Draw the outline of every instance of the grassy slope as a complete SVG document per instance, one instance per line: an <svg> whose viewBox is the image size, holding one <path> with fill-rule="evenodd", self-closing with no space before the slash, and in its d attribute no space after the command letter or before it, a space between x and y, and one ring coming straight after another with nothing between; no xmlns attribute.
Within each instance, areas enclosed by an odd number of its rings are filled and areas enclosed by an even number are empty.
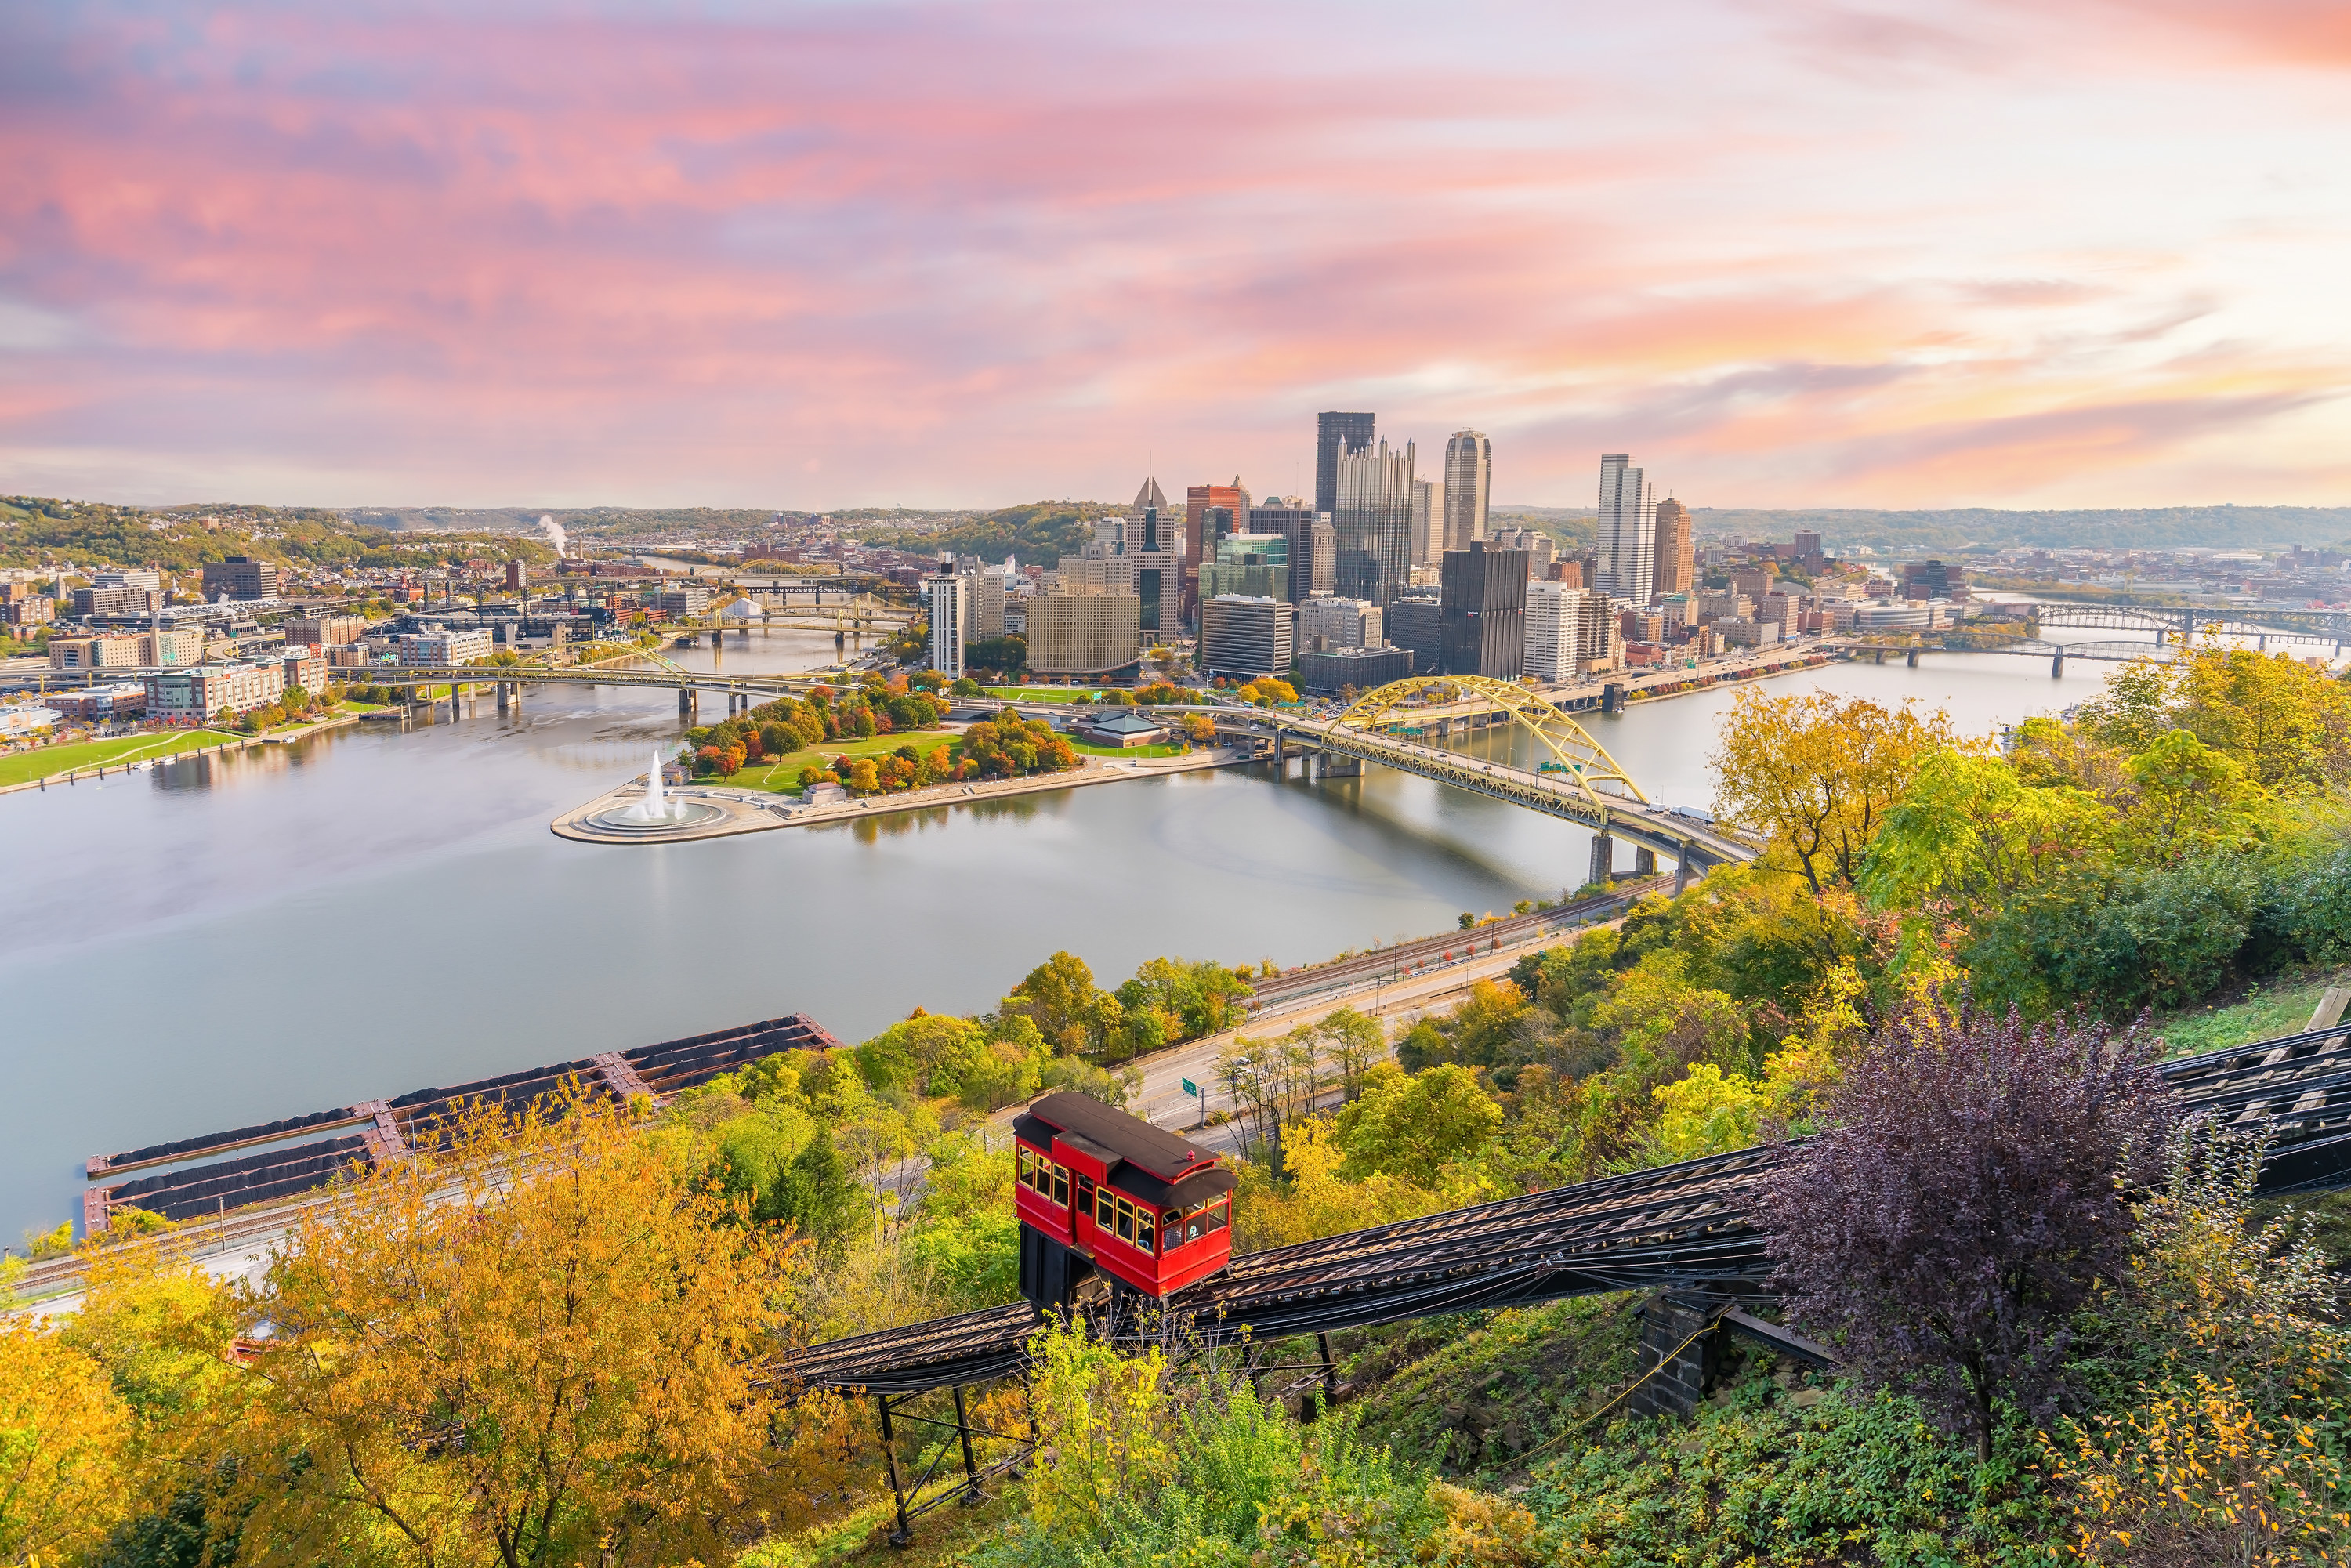
<svg viewBox="0 0 2351 1568"><path fill-rule="evenodd" d="M215 745L235 737L209 730L172 732L167 735L144 734L98 741L44 747L0 758L0 786L11 785L131 760L145 760Z"/></svg>
<svg viewBox="0 0 2351 1568"><path fill-rule="evenodd" d="M2324 973L2305 977L2283 977L2252 988L2235 1002L2191 1009L2165 1019L2158 1026L2170 1056L2186 1056L2304 1030L2328 986L2351 983L2351 974Z"/></svg>

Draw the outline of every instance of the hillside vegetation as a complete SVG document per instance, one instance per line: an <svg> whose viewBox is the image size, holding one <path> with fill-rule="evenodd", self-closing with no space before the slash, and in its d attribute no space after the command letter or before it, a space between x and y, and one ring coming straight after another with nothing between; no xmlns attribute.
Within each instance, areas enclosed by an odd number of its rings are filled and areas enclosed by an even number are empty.
<svg viewBox="0 0 2351 1568"><path fill-rule="evenodd" d="M2351 1560L2351 1368L2333 1205L2252 1199L2260 1133L2175 1124L2156 1076L2161 1035L2130 1020L2336 975L2351 961L2351 687L2294 661L2213 650L2179 665L2126 668L2074 719L2026 725L2007 751L1960 737L1940 715L1827 696L1744 694L1722 731L1719 807L1769 851L1535 956L1395 1039L1349 1008L1269 1039L1247 1032L1248 967L1159 957L1113 988L1058 952L979 1016L911 1015L857 1048L762 1061L636 1117L605 1101L467 1118L419 1163L359 1172L257 1280L222 1282L170 1245L99 1254L79 1312L0 1327L0 1562L120 1565L950 1562L1033 1568L1184 1565L2314 1564ZM1040 1444L982 1508L927 1515L911 1559L888 1556L885 1472L870 1403L799 1396L768 1372L788 1347L1015 1300L1014 1158L996 1113L1049 1087L1123 1101L1137 1052L1238 1027L1215 1081L1245 1145L1233 1239L1246 1251L1801 1134L1750 1197L1782 1274L1759 1308L1832 1347L1833 1374L1729 1345L1693 1419L1633 1415L1635 1314L1655 1304L1626 1293L1333 1334L1339 1402L1200 1372L1181 1341L1136 1353L1050 1323L1032 1341L1033 1376L973 1391L975 1420ZM935 1427L900 1427L902 1475L945 1453ZM1274 1362L1312 1362L1311 1340L1266 1347ZM901 1162L922 1155L924 1181L902 1198ZM945 1417L944 1391L901 1413Z"/></svg>

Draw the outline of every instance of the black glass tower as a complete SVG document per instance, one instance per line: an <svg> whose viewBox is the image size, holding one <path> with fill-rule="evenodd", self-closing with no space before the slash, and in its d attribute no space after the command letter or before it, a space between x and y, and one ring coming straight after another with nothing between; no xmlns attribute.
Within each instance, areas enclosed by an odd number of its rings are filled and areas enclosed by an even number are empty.
<svg viewBox="0 0 2351 1568"><path fill-rule="evenodd" d="M1336 510L1337 461L1341 452L1358 453L1368 447L1374 439L1375 415L1371 413L1324 412L1318 414L1314 511L1329 516Z"/></svg>

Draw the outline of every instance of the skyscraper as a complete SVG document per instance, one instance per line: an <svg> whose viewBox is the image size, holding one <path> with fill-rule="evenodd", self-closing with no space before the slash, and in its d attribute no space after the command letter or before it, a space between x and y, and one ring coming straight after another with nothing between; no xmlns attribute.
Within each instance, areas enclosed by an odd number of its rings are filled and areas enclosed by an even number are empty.
<svg viewBox="0 0 2351 1568"><path fill-rule="evenodd" d="M1361 452L1369 447L1374 437L1375 416L1370 413L1324 413L1318 414L1316 486L1313 509L1327 516L1335 514L1337 504L1337 460L1343 455Z"/></svg>
<svg viewBox="0 0 2351 1568"><path fill-rule="evenodd" d="M1645 607L1653 591L1656 566L1656 524L1653 490L1641 469L1630 466L1629 455L1606 455L1602 461L1597 514L1598 561L1595 588L1616 600Z"/></svg>
<svg viewBox="0 0 2351 1568"><path fill-rule="evenodd" d="M964 652L970 636L971 607L971 580L946 571L927 580L926 588L930 623L929 667L951 680L961 678L965 671Z"/></svg>
<svg viewBox="0 0 2351 1568"><path fill-rule="evenodd" d="M1250 499L1237 479L1232 486L1206 485L1187 486L1186 528L1180 549L1183 570L1182 615L1188 621L1197 615L1196 577L1203 559L1213 559L1217 537L1216 524L1221 521L1225 534L1246 529ZM1228 514L1221 519L1209 517L1212 509Z"/></svg>
<svg viewBox="0 0 2351 1568"><path fill-rule="evenodd" d="M1247 531L1252 535L1280 534L1288 542L1289 584L1283 596L1293 602L1304 599L1311 588L1314 567L1311 534L1317 515L1304 505L1301 497L1269 497L1264 504L1252 507L1247 517Z"/></svg>
<svg viewBox="0 0 2351 1568"><path fill-rule="evenodd" d="M1336 546L1335 591L1343 597L1362 599L1384 607L1395 595L1410 585L1412 518L1416 492L1414 480L1415 444L1408 441L1401 452L1392 452L1384 440L1376 446L1338 455L1334 476L1336 501L1332 515Z"/></svg>
<svg viewBox="0 0 2351 1568"><path fill-rule="evenodd" d="M1687 593L1695 590L1694 549L1689 511L1678 500L1669 497L1656 505L1655 560L1652 591L1660 594Z"/></svg>
<svg viewBox="0 0 2351 1568"><path fill-rule="evenodd" d="M1528 585L1528 555L1525 551L1499 549L1479 540L1465 549L1446 551L1443 561L1440 609L1441 659L1444 674L1516 681L1523 668Z"/></svg>
<svg viewBox="0 0 2351 1568"><path fill-rule="evenodd" d="M1441 550L1464 550L1487 537L1490 476L1490 442L1475 429L1456 432L1448 440L1443 485L1444 510Z"/></svg>

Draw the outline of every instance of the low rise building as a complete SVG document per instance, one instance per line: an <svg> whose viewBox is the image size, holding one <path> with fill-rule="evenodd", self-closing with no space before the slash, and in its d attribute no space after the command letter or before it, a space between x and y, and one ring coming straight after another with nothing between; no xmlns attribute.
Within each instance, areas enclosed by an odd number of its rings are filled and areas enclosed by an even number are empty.
<svg viewBox="0 0 2351 1568"><path fill-rule="evenodd" d="M204 633L200 630L190 628L147 632L139 635L139 663L146 668L196 664L203 661L205 644Z"/></svg>
<svg viewBox="0 0 2351 1568"><path fill-rule="evenodd" d="M287 643L329 648L355 643L367 633L369 623L364 618L357 616L315 616L292 619L283 624Z"/></svg>
<svg viewBox="0 0 2351 1568"><path fill-rule="evenodd" d="M85 723L101 723L140 716L147 711L147 692L143 682L122 682L52 694L46 699L60 716Z"/></svg>
<svg viewBox="0 0 2351 1568"><path fill-rule="evenodd" d="M161 671L146 677L147 713L151 720L175 725L200 725L225 712L241 714L279 700L285 690L284 668L280 664L204 664Z"/></svg>
<svg viewBox="0 0 2351 1568"><path fill-rule="evenodd" d="M1747 646L1759 647L1775 644L1781 641L1781 628L1774 623L1750 620L1726 620L1714 622L1712 628L1720 637L1726 646Z"/></svg>
<svg viewBox="0 0 2351 1568"><path fill-rule="evenodd" d="M1196 664L1210 674L1229 676L1285 675L1292 661L1292 612L1287 601L1269 595L1225 595L1202 601L1200 634Z"/></svg>
<svg viewBox="0 0 2351 1568"><path fill-rule="evenodd" d="M280 595L282 582L281 570L276 564L237 555L218 562L205 563L202 569L203 596L209 601L225 596L232 601L275 599Z"/></svg>
<svg viewBox="0 0 2351 1568"><path fill-rule="evenodd" d="M1862 603L1855 608L1854 630L1865 633L1893 631L1927 630L1933 619L1928 604L1884 598Z"/></svg>
<svg viewBox="0 0 2351 1568"><path fill-rule="evenodd" d="M1301 651L1296 658L1303 692L1319 695L1337 695L1350 688L1363 692L1405 678L1413 674L1413 654L1404 648L1354 646L1321 652Z"/></svg>
<svg viewBox="0 0 2351 1568"><path fill-rule="evenodd" d="M406 666L442 667L467 664L491 656L495 650L495 640L489 631L447 629L436 625L400 636L399 663Z"/></svg>
<svg viewBox="0 0 2351 1568"><path fill-rule="evenodd" d="M702 616L707 612L710 601L709 590L695 586L664 587L651 597L651 606L672 619L680 619Z"/></svg>
<svg viewBox="0 0 2351 1568"><path fill-rule="evenodd" d="M0 740L19 740L56 727L60 718L58 712L51 706L33 704L18 704L0 706Z"/></svg>
<svg viewBox="0 0 2351 1568"><path fill-rule="evenodd" d="M154 614L163 607L163 596L160 590L150 588L94 586L76 589L71 591L72 614L79 617L124 618Z"/></svg>
<svg viewBox="0 0 2351 1568"><path fill-rule="evenodd" d="M14 627L38 625L52 621L55 617L57 601L50 596L27 594L10 598L5 604L0 604L0 622Z"/></svg>
<svg viewBox="0 0 2351 1568"><path fill-rule="evenodd" d="M137 668L142 664L139 637L128 635L100 635L89 637L53 639L48 645L48 663L51 669L105 668Z"/></svg>
<svg viewBox="0 0 2351 1568"><path fill-rule="evenodd" d="M1171 738L1171 733L1165 721L1131 711L1120 711L1105 716L1098 715L1083 722L1080 727L1083 738L1092 744L1128 747L1164 744Z"/></svg>
<svg viewBox="0 0 2351 1568"><path fill-rule="evenodd" d="M329 681L329 666L323 655L315 648L295 647L285 651L281 660L285 689L300 688L315 695L324 694Z"/></svg>

